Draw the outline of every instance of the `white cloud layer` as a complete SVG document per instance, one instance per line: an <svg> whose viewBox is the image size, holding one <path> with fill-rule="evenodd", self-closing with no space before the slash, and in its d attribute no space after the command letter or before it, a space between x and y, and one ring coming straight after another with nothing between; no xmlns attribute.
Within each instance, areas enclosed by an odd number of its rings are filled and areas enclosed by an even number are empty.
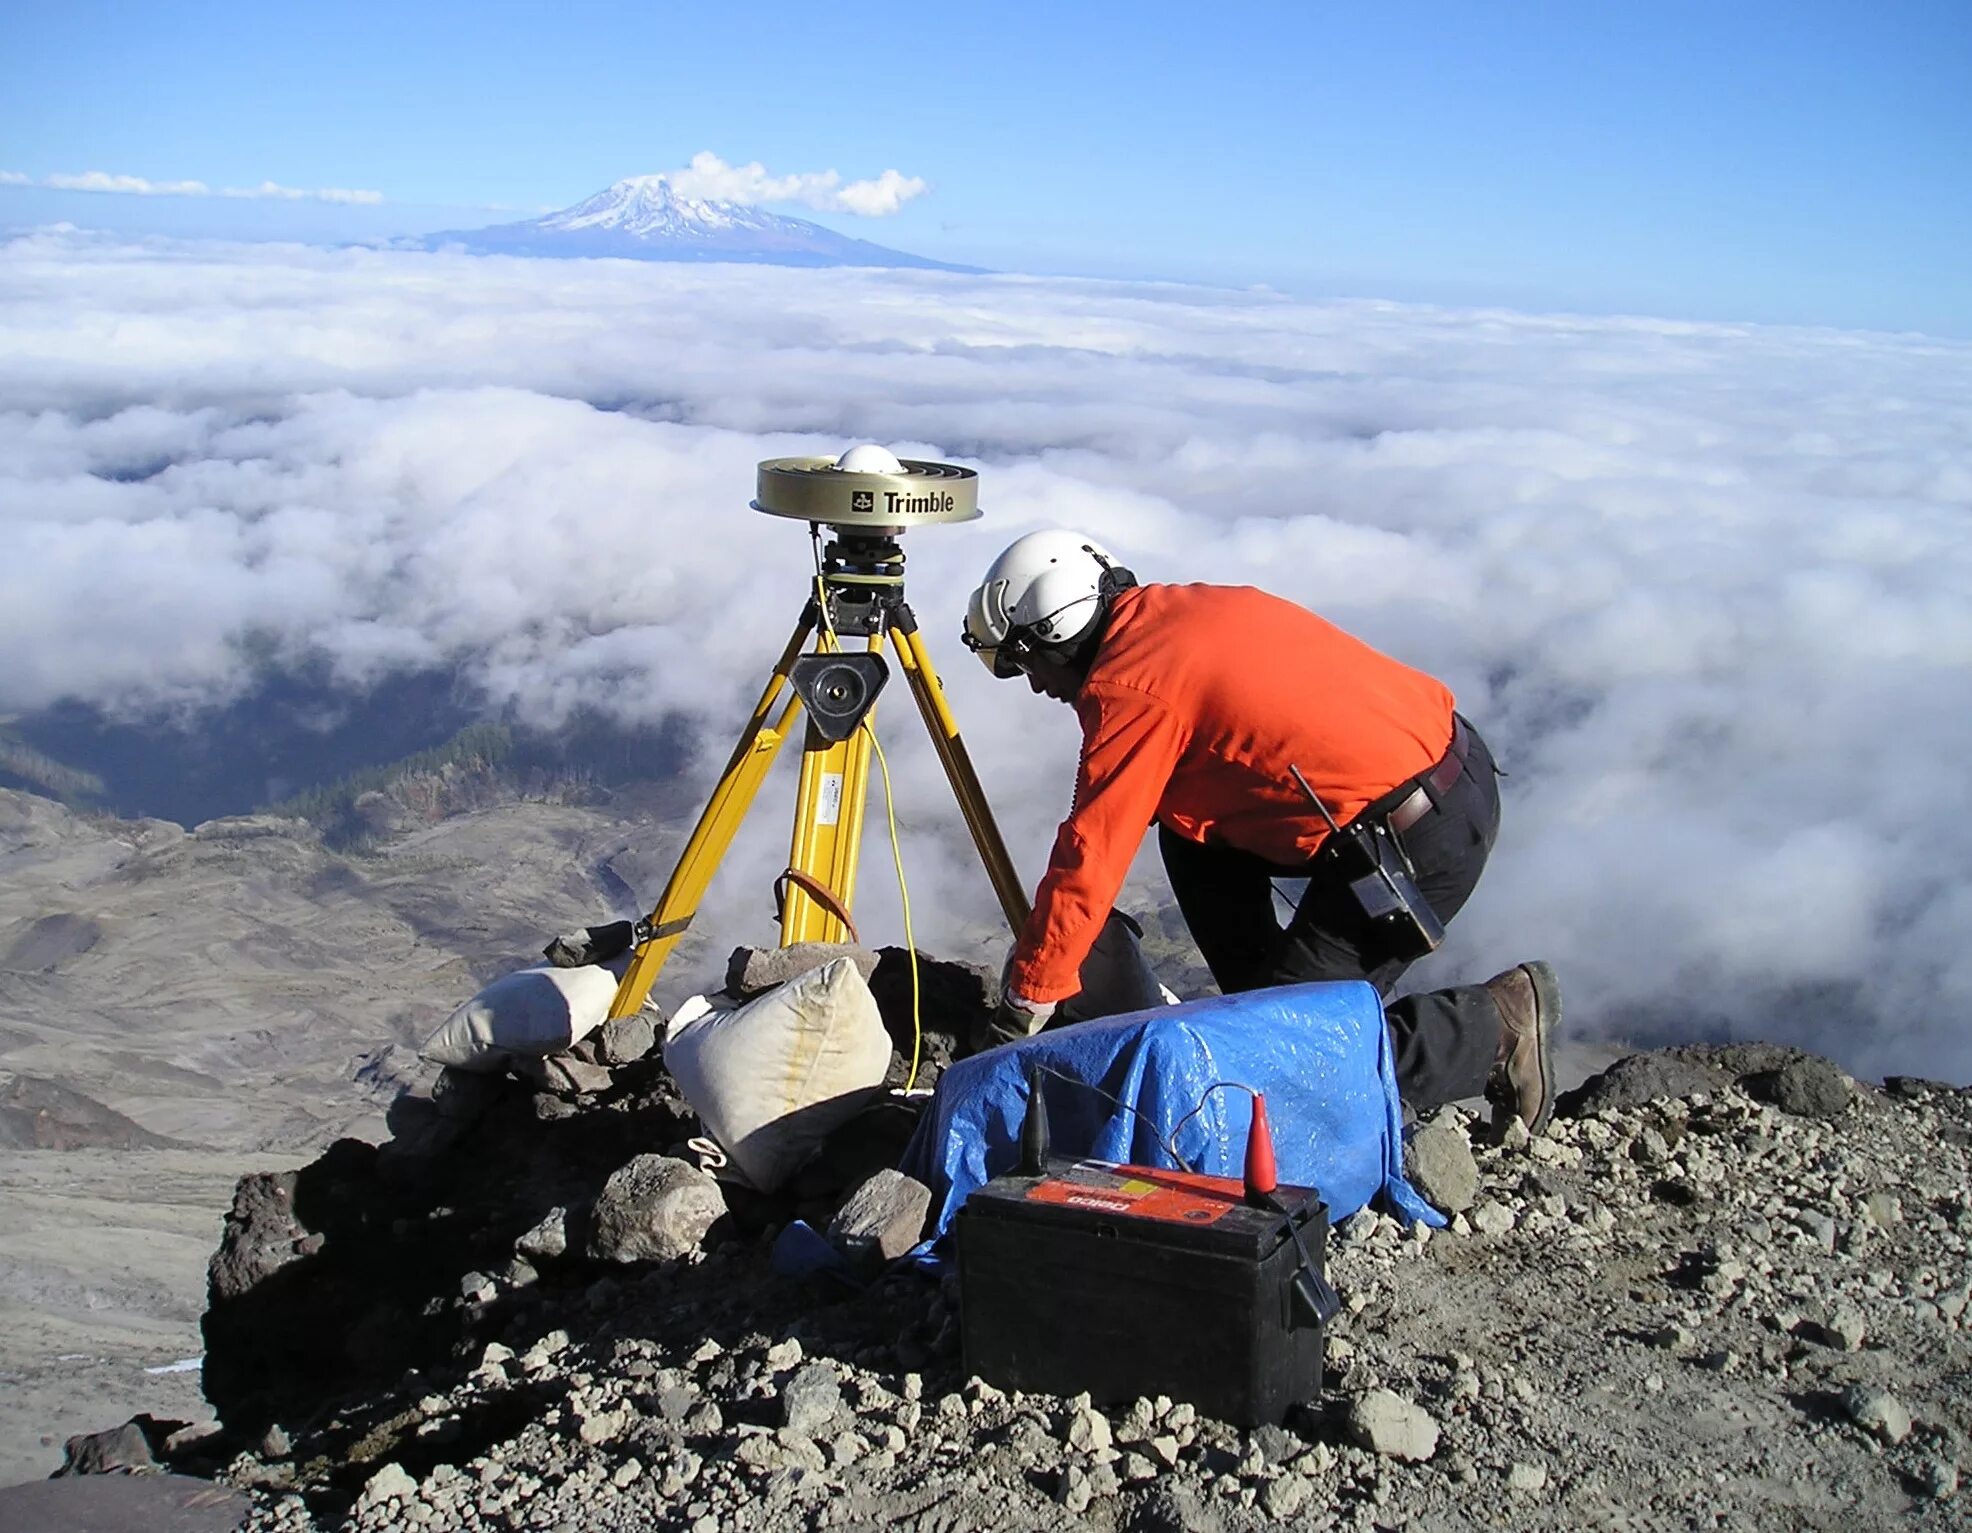
<svg viewBox="0 0 1972 1533"><path fill-rule="evenodd" d="M263 180L258 186L239 188L214 188L198 180L157 181L137 176L90 171L82 173L53 173L37 179L18 172L0 172L0 184L40 187L50 189L126 195L264 200L313 201L361 205L378 205L384 201L381 193L370 190L336 188L298 189Z"/></svg>
<svg viewBox="0 0 1972 1533"><path fill-rule="evenodd" d="M773 176L757 161L735 167L708 150L694 155L687 169L663 173L665 178L679 194L695 198L727 201L751 206L766 203L797 203L821 211L876 217L897 213L904 204L930 190L925 181L888 168L875 178L844 183L836 170Z"/></svg>
<svg viewBox="0 0 1972 1533"><path fill-rule="evenodd" d="M682 709L704 721L703 777L715 772L802 597L805 530L747 511L756 459L871 440L980 467L986 520L911 535L911 590L1011 844L1031 879L1067 801L1076 735L1067 711L986 677L955 642L964 595L998 547L1031 527L1069 524L1100 534L1148 580L1252 581L1304 602L1450 683L1509 769L1506 822L1492 868L1430 973L1477 978L1526 956L1558 963L1577 1030L1679 1037L1769 1036L1826 1050L1860 1071L1972 1075L1972 346L1905 336L1480 312L1079 281L112 243L44 234L0 251L0 713L75 695L125 709L224 697L243 683L245 652L325 656L353 683L401 666L456 665L494 700L550 721L584 700L640 718ZM885 704L921 940L935 944L991 910L916 722L900 699ZM756 926L791 787L769 813L731 909ZM884 854L872 845L862 879L872 925L894 936Z"/></svg>

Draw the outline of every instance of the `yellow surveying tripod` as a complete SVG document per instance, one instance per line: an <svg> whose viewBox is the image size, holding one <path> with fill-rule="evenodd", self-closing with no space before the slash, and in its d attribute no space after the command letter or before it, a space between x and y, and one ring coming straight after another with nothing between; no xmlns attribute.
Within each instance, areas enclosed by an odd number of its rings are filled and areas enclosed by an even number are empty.
<svg viewBox="0 0 1972 1533"><path fill-rule="evenodd" d="M808 716L788 869L777 882L782 944L849 939L867 793L876 697L887 679L886 643L893 648L1005 916L1017 932L1030 911L904 592L901 535L910 525L977 519L977 474L953 465L896 458L880 447L862 446L832 458L778 458L759 463L755 510L808 521L817 552L813 587L791 636L652 913L637 924L634 955L610 1009L613 1018L640 1010L662 966L694 918L700 901L780 748L805 708ZM862 651L843 650L843 636L862 637ZM823 550L822 528L833 534Z"/></svg>

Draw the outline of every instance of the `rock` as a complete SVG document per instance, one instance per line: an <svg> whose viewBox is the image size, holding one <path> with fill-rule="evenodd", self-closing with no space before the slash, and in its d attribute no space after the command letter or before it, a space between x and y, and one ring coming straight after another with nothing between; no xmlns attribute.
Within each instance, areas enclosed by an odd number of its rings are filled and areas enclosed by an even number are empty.
<svg viewBox="0 0 1972 1533"><path fill-rule="evenodd" d="M1898 1075L1887 1075L1883 1083L1886 1094L1899 1100L1918 1100L1930 1095L1949 1096L1958 1089L1948 1083L1927 1078Z"/></svg>
<svg viewBox="0 0 1972 1533"><path fill-rule="evenodd" d="M594 1207L588 1251L591 1258L625 1263L654 1260L673 1260L697 1248L708 1231L726 1212L724 1199L713 1179L683 1161L653 1153L637 1156L609 1178Z"/></svg>
<svg viewBox="0 0 1972 1533"><path fill-rule="evenodd" d="M604 1022L596 1035L599 1055L606 1066L618 1067L646 1057L655 1045L656 1037L652 1021L646 1014L638 1013L626 1017L612 1018Z"/></svg>
<svg viewBox="0 0 1972 1533"><path fill-rule="evenodd" d="M1851 1304L1837 1304L1817 1328L1824 1343L1848 1352L1859 1351L1867 1334L1866 1322L1860 1310Z"/></svg>
<svg viewBox="0 0 1972 1533"><path fill-rule="evenodd" d="M1908 1411L1896 1397L1885 1391L1872 1389L1862 1385L1854 1385L1844 1392L1842 1399L1843 1408L1849 1419L1864 1431L1890 1445L1901 1443L1910 1432L1912 1424Z"/></svg>
<svg viewBox="0 0 1972 1533"><path fill-rule="evenodd" d="M242 1178L236 1186L232 1207L226 1216L220 1244L208 1266L208 1293L212 1303L237 1299L288 1264L302 1259L296 1245L308 1234L294 1216L293 1203L297 1173L255 1173Z"/></svg>
<svg viewBox="0 0 1972 1533"><path fill-rule="evenodd" d="M807 942L774 949L736 947L730 957L725 979L725 990L743 1000L841 957L850 957L866 982L873 976L880 958L874 950L854 944Z"/></svg>
<svg viewBox="0 0 1972 1533"><path fill-rule="evenodd" d="M1515 1217L1511 1210L1498 1202L1488 1202L1475 1209L1469 1216L1472 1228L1482 1235L1503 1235L1514 1227Z"/></svg>
<svg viewBox="0 0 1972 1533"><path fill-rule="evenodd" d="M1064 1439L1072 1449L1087 1453L1110 1449L1113 1443L1113 1433L1109 1422L1103 1414L1090 1406L1083 1406L1075 1411L1070 1419Z"/></svg>
<svg viewBox="0 0 1972 1533"><path fill-rule="evenodd" d="M379 1507L392 1500L408 1503L416 1499L418 1492L418 1482L396 1462L388 1462L376 1471L365 1484L356 1504L359 1511L368 1508Z"/></svg>
<svg viewBox="0 0 1972 1533"><path fill-rule="evenodd" d="M1546 1467L1538 1463L1516 1462L1509 1467L1507 1482L1511 1490L1522 1493L1535 1493L1546 1487L1548 1477Z"/></svg>
<svg viewBox="0 0 1972 1533"><path fill-rule="evenodd" d="M789 1337L769 1347L764 1359L767 1369L777 1372L795 1367L802 1361L804 1354L800 1341L796 1338Z"/></svg>
<svg viewBox="0 0 1972 1533"><path fill-rule="evenodd" d="M579 1059L571 1054L564 1053L545 1057L517 1056L510 1060L509 1067L513 1074L540 1090L562 1097L570 1097L599 1094L608 1090L613 1079L608 1068Z"/></svg>
<svg viewBox="0 0 1972 1533"><path fill-rule="evenodd" d="M1350 1439L1380 1456L1420 1463L1431 1458L1437 1447L1440 1427L1425 1410L1386 1389L1374 1389L1351 1403L1346 1424Z"/></svg>
<svg viewBox="0 0 1972 1533"><path fill-rule="evenodd" d="M633 1414L627 1407L607 1408L592 1401L573 1406L571 1412L577 1424L577 1434L581 1442L591 1448L618 1440L630 1424Z"/></svg>
<svg viewBox="0 0 1972 1533"><path fill-rule="evenodd" d="M1854 1095L1850 1080L1829 1061L1804 1055L1773 1071L1749 1075L1742 1083L1748 1092L1795 1116L1822 1119L1834 1118L1848 1107Z"/></svg>
<svg viewBox="0 0 1972 1533"><path fill-rule="evenodd" d="M140 1416L110 1430L70 1437L65 1444L63 1464L55 1473L57 1477L145 1472L159 1469L144 1425L150 1418Z"/></svg>
<svg viewBox="0 0 1972 1533"><path fill-rule="evenodd" d="M1626 1055L1557 1100L1557 1112L1565 1117L1582 1118L1604 1110L1632 1110L1654 1100L1687 1098L1700 1092L1716 1092L1731 1084L1732 1076L1716 1066L1667 1052Z"/></svg>
<svg viewBox="0 0 1972 1533"><path fill-rule="evenodd" d="M519 1359L522 1370L530 1374L539 1373L551 1367L555 1358L570 1345L570 1336L566 1330L556 1329L540 1337Z"/></svg>
<svg viewBox="0 0 1972 1533"><path fill-rule="evenodd" d="M1226 1524L1220 1512L1198 1494L1194 1486L1167 1476L1145 1495L1127 1525L1128 1533L1225 1533Z"/></svg>
<svg viewBox="0 0 1972 1533"><path fill-rule="evenodd" d="M1421 1126L1404 1146L1404 1168L1407 1178L1425 1199L1447 1214L1459 1213L1473 1206L1480 1184L1478 1169L1465 1134L1448 1123L1437 1121Z"/></svg>
<svg viewBox="0 0 1972 1533"><path fill-rule="evenodd" d="M782 1388L780 1401L783 1426L812 1438L819 1435L842 1409L843 1403L838 1375L831 1364L816 1362L802 1366Z"/></svg>
<svg viewBox="0 0 1972 1533"><path fill-rule="evenodd" d="M431 1102L441 1117L459 1124L469 1124L478 1120L512 1089L504 1075L464 1071L448 1067L440 1071L431 1089Z"/></svg>
<svg viewBox="0 0 1972 1533"><path fill-rule="evenodd" d="M930 1206L930 1190L921 1183L893 1169L883 1169L863 1183L842 1206L828 1227L826 1240L859 1267L872 1271L904 1255L918 1243Z"/></svg>
<svg viewBox="0 0 1972 1533"><path fill-rule="evenodd" d="M1259 1494L1259 1505L1268 1517L1278 1522L1292 1520L1313 1497L1313 1488L1306 1479L1298 1475L1285 1475L1266 1484Z"/></svg>
<svg viewBox="0 0 1972 1533"><path fill-rule="evenodd" d="M1928 1455L1920 1460L1912 1477L1918 1491L1928 1498L1938 1500L1949 1499L1957 1493L1960 1483L1959 1471L1953 1462L1935 1455Z"/></svg>
<svg viewBox="0 0 1972 1533"><path fill-rule="evenodd" d="M1259 1453L1264 1464L1277 1468L1301 1452L1302 1443L1295 1435L1279 1425L1268 1423L1254 1428L1250 1435L1252 1447Z"/></svg>
<svg viewBox="0 0 1972 1533"><path fill-rule="evenodd" d="M550 1261L563 1255L567 1249L566 1210L559 1206L553 1208L538 1222L516 1240L514 1248L517 1254L532 1262Z"/></svg>

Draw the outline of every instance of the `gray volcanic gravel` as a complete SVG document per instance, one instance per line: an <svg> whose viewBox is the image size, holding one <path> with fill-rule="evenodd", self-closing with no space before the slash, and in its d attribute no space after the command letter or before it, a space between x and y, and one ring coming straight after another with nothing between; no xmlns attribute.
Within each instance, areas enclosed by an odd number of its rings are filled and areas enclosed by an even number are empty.
<svg viewBox="0 0 1972 1533"><path fill-rule="evenodd" d="M1972 1095L1918 1081L1852 1089L1830 1117L1784 1110L1827 1111L1832 1092L1774 1093L1761 1065L1720 1051L1690 1094L1595 1107L1594 1082L1545 1139L1476 1143L1477 1198L1442 1232L1364 1212L1337 1229L1329 1271L1346 1304L1331 1333L1329 1383L1319 1404L1284 1427L1241 1432L1165 1399L1110 1403L1006 1394L965 1374L957 1349L957 1284L892 1273L861 1294L813 1289L771 1273L769 1228L668 1263L566 1274L561 1288L455 1358L214 1466L254 1498L253 1529L714 1530L788 1528L1239 1530L1263 1527L1607 1529L1966 1527L1966 1434L1971 1431ZM1489 1140L1462 1111L1446 1109L1432 1128ZM1673 1089L1701 1078L1683 1062Z"/></svg>

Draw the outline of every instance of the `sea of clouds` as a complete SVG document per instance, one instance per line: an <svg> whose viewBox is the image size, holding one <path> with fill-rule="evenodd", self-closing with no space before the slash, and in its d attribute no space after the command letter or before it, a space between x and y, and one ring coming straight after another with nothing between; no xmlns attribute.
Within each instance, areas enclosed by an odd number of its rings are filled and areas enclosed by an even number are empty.
<svg viewBox="0 0 1972 1533"><path fill-rule="evenodd" d="M397 669L455 666L494 705L548 725L587 704L636 720L685 713L702 728L701 777L714 774L797 613L810 554L805 528L748 512L756 459L874 442L979 468L986 519L910 535L910 590L1017 860L1032 878L1067 802L1077 735L1069 712L987 676L955 642L965 594L997 549L1026 529L1067 524L1103 537L1147 580L1253 582L1305 603L1449 683L1508 769L1506 824L1488 877L1421 978L1479 977L1522 957L1549 956L1564 973L1572 1029L1583 1036L1776 1038L1826 1050L1861 1072L1972 1076L1972 345L1911 336L1297 300L1270 293L1016 277L551 261L262 246L130 245L54 230L0 249L0 716L75 697L128 716L229 700L249 683L248 655L327 660L352 688ZM931 755L900 696L885 713L919 941L977 926L992 908ZM862 872L872 927L895 938L887 859L873 841ZM785 832L781 797L735 878L766 877Z"/></svg>

